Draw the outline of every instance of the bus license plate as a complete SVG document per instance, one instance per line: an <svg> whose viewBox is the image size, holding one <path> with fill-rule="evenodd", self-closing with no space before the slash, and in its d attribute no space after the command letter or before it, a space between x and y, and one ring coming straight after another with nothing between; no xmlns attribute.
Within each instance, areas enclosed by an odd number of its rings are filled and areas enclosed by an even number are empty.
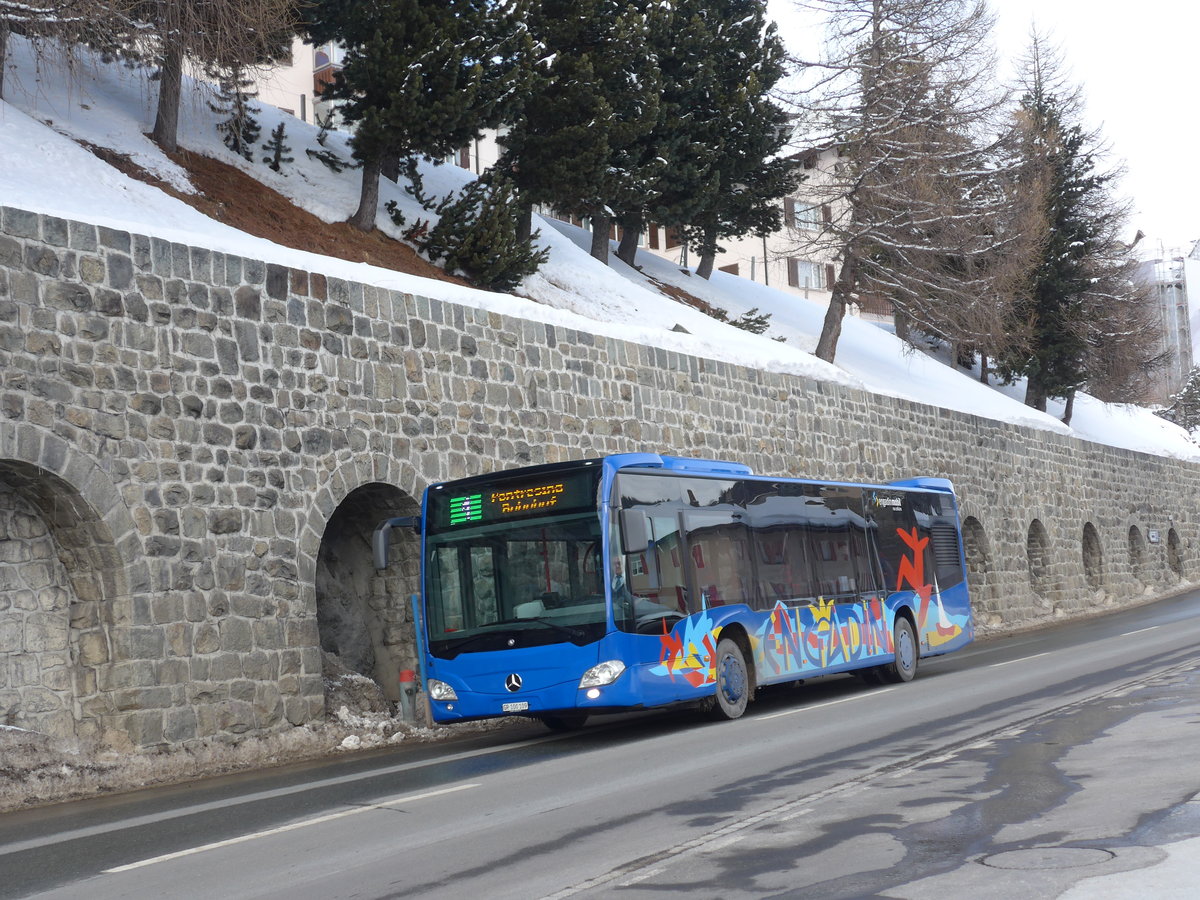
<svg viewBox="0 0 1200 900"><path fill-rule="evenodd" d="M502 712L517 712L529 710L529 703L525 701L519 702L502 703Z"/></svg>

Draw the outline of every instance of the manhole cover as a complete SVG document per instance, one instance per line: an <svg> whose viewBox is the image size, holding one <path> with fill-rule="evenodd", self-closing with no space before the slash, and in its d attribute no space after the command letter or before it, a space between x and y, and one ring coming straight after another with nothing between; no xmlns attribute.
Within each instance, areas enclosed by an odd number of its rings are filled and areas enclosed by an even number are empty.
<svg viewBox="0 0 1200 900"><path fill-rule="evenodd" d="M981 859L982 864L995 868L1013 870L1044 870L1074 868L1101 864L1114 858L1115 854L1104 849L1062 847L1044 847L1009 851L995 854Z"/></svg>

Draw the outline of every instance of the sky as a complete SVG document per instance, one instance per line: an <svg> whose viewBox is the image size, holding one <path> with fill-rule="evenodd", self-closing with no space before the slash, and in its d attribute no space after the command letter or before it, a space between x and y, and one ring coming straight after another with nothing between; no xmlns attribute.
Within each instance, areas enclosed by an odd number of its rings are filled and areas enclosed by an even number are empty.
<svg viewBox="0 0 1200 900"><path fill-rule="evenodd" d="M1130 231L1144 230L1143 255L1149 257L1185 255L1200 237L1200 179L1196 174L1196 148L1200 140L1200 111L1193 100L1198 85L1196 52L1200 47L1200 5L1187 0L1139 0L1133 4L1101 0L990 0L997 17L996 46L1001 56L1011 61L1024 52L1033 23L1060 47L1073 81L1082 88L1085 102L1085 127L1098 128L1111 147L1111 163L1124 162L1127 172L1117 192L1133 201L1135 211L1130 221ZM789 46L800 39L797 30L803 27L794 0L768 0L769 10Z"/></svg>
<svg viewBox="0 0 1200 900"><path fill-rule="evenodd" d="M1023 405L1023 384L983 386L976 378L923 353L913 353L892 334L856 317L846 318L834 365L813 356L826 306L720 271L706 282L665 259L641 252L638 271L610 259L608 267L587 255L590 234L566 224L541 219L539 244L550 252L546 264L519 286L518 296L489 292L291 249L234 230L148 184L127 177L78 145L79 140L117 151L182 192L192 191L187 175L146 137L155 117L144 72L88 58L80 68L82 81L69 81L53 65L38 70L24 40L11 38L9 71L0 108L0 201L16 207L101 224L352 280L693 355L813 378L1126 448L1199 461L1200 449L1183 430L1139 407L1104 404L1080 394L1070 428L1061 423L1062 401L1052 401L1046 414ZM191 91L181 110L180 143L184 148L237 166L326 222L345 220L357 205L361 175L355 169L334 174L304 151L318 148L318 129L267 106L257 112L264 136L283 121L295 162L279 173L229 152L219 141L216 114ZM663 295L656 283L682 288L736 318L754 308L771 315L770 328L763 336L736 329ZM454 166L423 167L427 193L443 197L475 176ZM381 183L381 204L393 199L409 221L434 218L397 185ZM347 134L330 132L324 146L348 159ZM401 230L381 214L377 224L392 235Z"/></svg>

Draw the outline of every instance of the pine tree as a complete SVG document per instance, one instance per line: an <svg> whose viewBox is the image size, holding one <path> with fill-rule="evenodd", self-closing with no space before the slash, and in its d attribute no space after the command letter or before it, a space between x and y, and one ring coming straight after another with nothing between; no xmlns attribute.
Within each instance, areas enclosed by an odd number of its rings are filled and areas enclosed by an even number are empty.
<svg viewBox="0 0 1200 900"><path fill-rule="evenodd" d="M770 325L771 313L760 313L758 307L753 307L745 313L728 323L734 327L756 334L763 334Z"/></svg>
<svg viewBox="0 0 1200 900"><path fill-rule="evenodd" d="M210 109L225 116L216 126L225 146L248 161L253 158L253 147L260 135L261 126L249 107L250 101L258 94L251 89L254 81L246 76L244 68L240 64L234 63L224 70L212 68L209 74L217 78L217 87L209 104Z"/></svg>
<svg viewBox="0 0 1200 900"><path fill-rule="evenodd" d="M281 121L276 128L272 130L270 138L263 146L268 155L263 157L263 162L276 172L280 172L283 164L289 164L294 161L293 157L285 155L292 149L285 142L285 123Z"/></svg>
<svg viewBox="0 0 1200 900"><path fill-rule="evenodd" d="M1136 264L1130 248L1118 236L1128 215L1128 205L1117 201L1112 192L1119 170L1100 170L1100 138L1079 124L1080 94L1066 83L1056 53L1035 33L1026 63L1025 90L1019 107L1024 136L1022 150L1031 167L1043 171L1038 183L1046 231L1028 289L1012 312L1016 320L1030 323L1029 351L1001 356L999 370L1005 378L1026 377L1026 405L1045 411L1048 398L1057 397L1068 401L1064 421L1070 422L1074 393L1095 378L1111 397L1115 386L1135 384L1137 376L1160 362L1152 346L1142 293L1132 276ZM1119 369L1110 364L1119 353L1124 357Z"/></svg>
<svg viewBox="0 0 1200 900"><path fill-rule="evenodd" d="M775 231L782 225L779 199L793 190L799 179L797 162L779 155L790 135L787 113L770 95L785 72L785 52L774 25L766 21L766 6L762 0L694 0L679 7L680 17L690 14L680 31L689 37L664 62L670 108L679 112L682 127L675 116L664 117L663 129L681 129L688 135L652 208L652 216L660 223L687 227L685 235L700 257L697 274L709 278L721 238ZM673 174L677 169L685 176L677 182Z"/></svg>
<svg viewBox="0 0 1200 900"><path fill-rule="evenodd" d="M534 273L547 257L548 250L533 251L530 241L519 234L521 212L516 202L514 185L506 178L493 172L469 184L457 199L449 199L439 206L440 221L418 245L434 263L445 258L444 268L451 272L461 270L480 286L500 292L510 291L526 276ZM538 232L531 236L536 241Z"/></svg>
<svg viewBox="0 0 1200 900"><path fill-rule="evenodd" d="M1200 367L1194 367L1190 372L1183 388L1172 398L1169 406L1164 409L1157 410L1156 414L1178 425L1193 435L1200 427Z"/></svg>
<svg viewBox="0 0 1200 900"><path fill-rule="evenodd" d="M625 194L644 191L647 179L638 142L658 120L658 64L647 38L669 12L669 6L649 0L534 0L527 23L538 53L519 115L501 141L505 149L499 166L515 181L525 207L543 203L559 211L592 219L592 256L607 263L609 226L617 207L626 205Z"/></svg>
<svg viewBox="0 0 1200 900"><path fill-rule="evenodd" d="M352 149L363 170L359 205L349 222L363 231L373 230L378 209L379 181L385 159L405 160L420 155L438 159L478 136L481 129L500 121L512 70L500 46L515 24L514 15L520 4L499 4L485 0L395 0L386 4L367 0L315 0L305 30L315 42L338 40L347 48L343 66L330 92L343 118L354 126Z"/></svg>

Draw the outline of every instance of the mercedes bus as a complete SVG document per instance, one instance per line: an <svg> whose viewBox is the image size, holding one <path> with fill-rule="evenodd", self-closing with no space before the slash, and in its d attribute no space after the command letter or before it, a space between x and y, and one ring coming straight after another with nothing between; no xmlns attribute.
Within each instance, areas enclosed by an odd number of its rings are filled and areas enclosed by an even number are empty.
<svg viewBox="0 0 1200 900"><path fill-rule="evenodd" d="M690 703L728 720L740 717L760 686L849 672L872 684L912 680L921 658L954 651L973 640L973 626L955 494L948 479L927 477L877 484L761 476L736 463L639 453L507 470L429 486L419 520L389 519L375 531L376 565L386 567L388 532L404 523L420 528L422 544L418 636L429 705L435 722L451 722L513 715L537 718L556 729L578 727L589 715Z"/></svg>

